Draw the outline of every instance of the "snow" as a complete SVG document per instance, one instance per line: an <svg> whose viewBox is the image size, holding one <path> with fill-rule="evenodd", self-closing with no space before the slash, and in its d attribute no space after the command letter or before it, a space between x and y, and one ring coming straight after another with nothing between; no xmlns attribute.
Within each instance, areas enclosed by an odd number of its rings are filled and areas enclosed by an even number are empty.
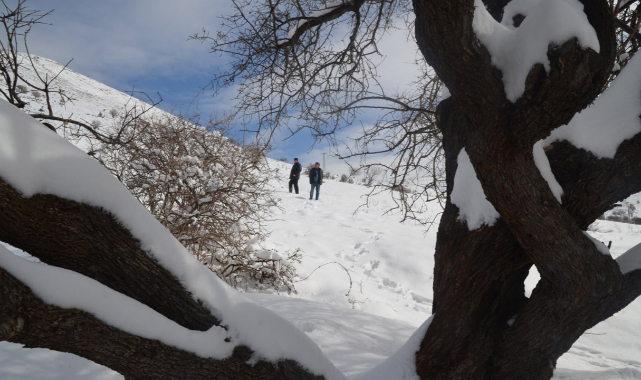
<svg viewBox="0 0 641 380"><path fill-rule="evenodd" d="M388 364L387 370L406 368L418 343L407 343L414 332L417 338L423 334L417 330L431 314L433 262L437 225L425 233L425 227L411 223L399 224L397 215L382 215L393 204L386 195L375 196L370 202L371 207L356 210L369 190L365 187L327 180L323 185L320 200L311 202L304 197L307 188L301 182L301 195L289 194L287 188L290 165L278 163L280 172L279 179L274 181L276 195L281 197L282 210L276 219L267 224L271 233L265 245L280 251L299 248L303 250L303 262L296 265L301 278L312 275L304 281L296 283L297 293L289 295L244 294L252 301L283 317L314 341L337 368L351 378L363 378L363 373L381 364L403 347L404 354L395 355L398 366ZM641 379L641 300L637 300L616 315L592 328L558 361L554 379ZM74 355L42 349L28 349L16 344L0 341L0 379L48 380L53 379L123 379L117 373ZM622 254L641 243L641 226L599 220L590 227L590 234L600 241L612 241L611 253L621 264L634 257ZM3 139L7 136L5 119L0 122L0 172L8 155ZM44 164L53 157L41 149L44 143L37 139L33 145L24 144L39 153ZM530 294L540 278L534 267L526 282L526 294ZM222 306L241 301L231 292L220 300ZM9 248L15 255L38 262L19 250ZM197 276L207 288L211 281L204 274ZM437 204L431 204L429 211L435 215L440 211ZM112 102L113 98L97 99L97 104ZM62 164L74 161L70 154ZM353 283L350 290L350 279L341 264L347 269ZM632 196L629 202L634 203L641 198ZM232 324L238 329L242 328L241 322Z"/></svg>
<svg viewBox="0 0 641 380"><path fill-rule="evenodd" d="M122 376L114 371L77 356L45 349L27 349L19 345L6 342L0 342L0 379L5 380L123 380Z"/></svg>
<svg viewBox="0 0 641 380"><path fill-rule="evenodd" d="M120 122L121 117L128 111L132 112L135 107L137 111L148 110L146 116L165 117L171 115L158 108L153 108L148 104L129 95L67 68L58 76L53 87L63 89L66 96L70 96L72 101L61 102L58 95L51 94L52 107L56 116L69 117L90 124L96 122L102 126L98 129L105 134L107 129ZM32 56L34 64L43 77L51 78L59 73L63 66L56 62L43 57ZM38 113L42 106L42 98L36 99L31 91L21 95L22 99L27 102L25 109L28 113ZM25 79L32 83L39 83L38 78L31 68L31 65L24 54L18 53L23 65L21 72ZM82 141L78 146L85 151L89 148L86 141ZM50 121L56 128L62 123ZM0 82L0 88L4 88L4 84Z"/></svg>
<svg viewBox="0 0 641 380"><path fill-rule="evenodd" d="M587 238L588 237L593 243L599 252L600 252L605 255L609 256L611 255L609 250L605 244L592 236L588 233L588 232L584 231L583 232Z"/></svg>
<svg viewBox="0 0 641 380"><path fill-rule="evenodd" d="M624 141L633 137L641 131L641 122L639 118L641 114L641 56L634 56L623 70L604 93L600 95L592 105L574 116L570 123L553 131L550 137L545 140L546 144L559 140L567 140L576 147L585 149L602 158L613 158L620 144Z"/></svg>
<svg viewBox="0 0 641 380"><path fill-rule="evenodd" d="M129 333L150 339L156 339L200 356L222 359L231 355L235 345L223 342L228 335L224 328L216 326L205 332L190 330L168 319L147 306L112 289L94 280L73 271L29 261L15 255L0 244L0 266L26 285L39 297L47 303L68 309L76 308L90 313L106 323Z"/></svg>
<svg viewBox="0 0 641 380"><path fill-rule="evenodd" d="M420 380L416 372L416 365L415 356L420 347L420 344L428 329L432 321L433 315L418 328L401 348L397 352L382 363L369 371L355 378L357 380L387 380L391 379L406 380Z"/></svg>
<svg viewBox="0 0 641 380"><path fill-rule="evenodd" d="M501 70L507 99L514 103L521 97L525 89L525 80L531 68L538 63L543 64L548 73L550 68L547 52L550 45L560 45L575 36L582 47L592 49L598 52L600 48L596 33L588 21L583 9L583 5L577 0L537 0L529 1L527 5L521 0L513 6L511 13L518 12L527 13L527 17L517 29L512 26L512 17L504 17L504 23L497 23L485 8L481 0L475 0L475 11L473 23L473 27L477 37L489 51L492 59L492 64Z"/></svg>
<svg viewBox="0 0 641 380"><path fill-rule="evenodd" d="M102 208L112 213L141 243L141 247L169 271L227 327L232 344L224 344L232 348L243 343L254 350L259 357L272 361L287 358L296 360L315 374L322 374L331 379L344 378L326 358L316 344L303 333L283 319L251 302L218 278L194 257L125 189L123 185L96 161L68 142L7 102L1 101L0 106L0 166L0 176L27 197L40 193L52 194L68 199ZM127 331L144 334L149 331L138 331L142 326L133 323L127 326ZM222 349L213 347L223 343L214 340L210 343L212 352L220 353ZM46 302L56 304L60 298L43 298ZM96 316L105 320L110 320L108 316L101 314ZM164 343L176 344L170 339ZM160 331L156 336L165 337Z"/></svg>
<svg viewBox="0 0 641 380"><path fill-rule="evenodd" d="M358 376L365 371L371 370L374 365L382 363L404 346L408 338L417 331L417 327L413 324L394 319L386 318L359 310L355 310L348 306L288 297L265 294L247 294L251 299L261 305L270 309L289 320L313 339L333 363L346 375L350 377Z"/></svg>
<svg viewBox="0 0 641 380"><path fill-rule="evenodd" d="M301 183L301 195L291 194L287 190L290 165L284 164L279 170L279 178L275 191L282 208L275 220L266 223L270 234L265 244L265 248L281 251L300 249L304 261L297 267L300 278L305 280L296 283L297 297L343 307L348 307L396 320L403 320L417 327L427 319L431 313L432 292L433 248L435 244L437 228L433 227L426 233L425 226L414 223L398 224L398 215L382 215L395 205L386 193L370 198L370 208L357 208L365 202L364 196L370 191L367 187L327 180L322 185L319 201L309 201L306 195L309 185ZM437 203L429 205L426 217L435 216L442 211Z"/></svg>
<svg viewBox="0 0 641 380"><path fill-rule="evenodd" d="M534 161L542 176L546 180L552 192L560 204L562 202L561 198L563 194L563 189L560 185L556 180L552 172L550 164L545 153L544 148L543 141L540 141L534 144L533 151Z"/></svg>
<svg viewBox="0 0 641 380"><path fill-rule="evenodd" d="M441 101L445 100L451 97L451 94L448 88L444 85L443 84L441 91Z"/></svg>
<svg viewBox="0 0 641 380"><path fill-rule="evenodd" d="M641 269L641 244L638 244L627 251L622 255L618 257L616 261L619 265L621 272L625 274L635 270Z"/></svg>
<svg viewBox="0 0 641 380"><path fill-rule="evenodd" d="M459 216L460 220L466 222L469 230L476 230L484 224L489 226L493 225L500 216L491 203L487 200L481 184L477 177L468 155L463 147L457 158L458 165L454 180L453 190L450 196L451 202L459 208Z"/></svg>

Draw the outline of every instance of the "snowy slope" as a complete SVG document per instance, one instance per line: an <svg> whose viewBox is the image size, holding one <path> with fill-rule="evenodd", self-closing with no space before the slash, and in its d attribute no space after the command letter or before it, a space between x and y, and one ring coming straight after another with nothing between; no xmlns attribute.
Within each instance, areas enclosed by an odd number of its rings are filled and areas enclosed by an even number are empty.
<svg viewBox="0 0 641 380"><path fill-rule="evenodd" d="M319 201L308 201L310 186L304 177L299 183L301 191L299 195L288 193L287 187L290 165L277 164L281 170L274 191L280 198L283 211L268 227L272 232L267 242L275 248L300 248L303 252L304 261L299 271L300 278L310 277L296 285L300 297L354 308L390 318L405 320L417 326L430 316L432 296L433 248L435 244L437 227L433 227L426 234L424 226L412 223L400 224L398 215L382 215L394 205L388 195L379 195L370 200L370 207L357 209L365 200L365 195L370 191L365 187L327 179L321 188ZM434 203L427 214L436 216L442 209ZM353 285L350 291L350 276Z"/></svg>
<svg viewBox="0 0 641 380"><path fill-rule="evenodd" d="M56 116L73 118L91 124L97 122L104 128L110 127L125 111L125 107L130 108L135 106L147 109L150 105L127 94L101 83L67 68L61 73L53 84L53 89L62 89L66 95L73 100L62 102L60 96L52 93L52 107ZM42 77L53 78L63 69L63 65L44 57L32 56L34 65ZM30 113L45 112L42 106L43 94L39 94L40 98L36 98L32 90L20 95L27 104L25 110ZM33 83L40 83L25 55L21 55L23 69L22 73L27 80ZM156 108L150 111L150 115L168 115L164 110ZM158 101L158 97L152 97L153 101ZM55 126L59 125L55 122L51 122ZM111 110L116 110L113 116ZM1 81L0 86L4 87Z"/></svg>

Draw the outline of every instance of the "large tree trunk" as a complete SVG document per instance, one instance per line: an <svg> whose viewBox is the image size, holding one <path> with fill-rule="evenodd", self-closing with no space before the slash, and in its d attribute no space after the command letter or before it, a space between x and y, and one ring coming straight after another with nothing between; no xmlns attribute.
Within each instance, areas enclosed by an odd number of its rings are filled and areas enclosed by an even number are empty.
<svg viewBox="0 0 641 380"><path fill-rule="evenodd" d="M532 146L553 129L567 122L579 110L591 102L604 85L613 60L612 21L605 1L584 1L585 10L600 39L601 53L581 49L575 40L548 52L552 68L547 75L540 67L535 66L528 77L525 94L514 104L506 101L500 77L472 32L473 1L424 2L414 1L416 15L416 36L423 54L452 92L452 97L439 106L438 121L442 131L446 163L448 199L439 228L435 259L433 320L417 354L417 370L422 379L549 379L559 358L586 330L620 310L639 295L639 270L623 276L615 261L599 252L581 231L617 201L641 190L639 180L630 178L641 174L641 137L637 136L621 145L614 160L600 159L567 143L556 143L548 153L553 171L565 192L562 206L557 202L533 161ZM502 217L495 225L471 231L458 219L459 209L449 201L459 153L464 147L467 151L488 198ZM524 296L524 281L534 263L543 278L529 299ZM495 1L490 6L505 2Z"/></svg>

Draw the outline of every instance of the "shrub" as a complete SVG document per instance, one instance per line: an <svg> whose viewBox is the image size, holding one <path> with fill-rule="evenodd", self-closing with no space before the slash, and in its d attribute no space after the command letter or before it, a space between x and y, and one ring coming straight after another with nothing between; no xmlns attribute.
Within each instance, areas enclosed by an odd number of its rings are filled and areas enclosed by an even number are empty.
<svg viewBox="0 0 641 380"><path fill-rule="evenodd" d="M141 124L128 132L135 136L129 143L104 149L100 159L129 189L136 198L195 256L210 269L232 286L243 289L253 288L263 290L292 291L295 272L292 262L301 260L299 251L281 253L264 249L261 245L265 237L263 226L264 220L271 215L271 208L277 204L267 183L273 177L262 150L255 146L241 148L220 132L212 132L173 116Z"/></svg>

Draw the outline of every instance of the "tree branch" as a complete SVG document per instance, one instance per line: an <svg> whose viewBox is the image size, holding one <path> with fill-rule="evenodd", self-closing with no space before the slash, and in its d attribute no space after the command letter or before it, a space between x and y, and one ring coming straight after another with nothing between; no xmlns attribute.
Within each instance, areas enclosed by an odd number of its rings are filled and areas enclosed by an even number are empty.
<svg viewBox="0 0 641 380"><path fill-rule="evenodd" d="M66 309L46 304L26 286L2 268L0 270L0 339L22 344L28 347L41 347L63 352L70 352L115 370L131 379L210 379L214 378L243 380L248 379L274 380L291 379L323 379L304 370L296 363L290 360L282 360L275 364L263 361L251 364L253 352L245 346L236 347L232 356L224 360L218 360L201 357L165 344L157 340L146 339L123 331L108 325L87 312L76 309Z"/></svg>
<svg viewBox="0 0 641 380"><path fill-rule="evenodd" d="M94 279L111 288L143 303L186 328L203 331L220 322L184 289L178 280L140 248L140 243L108 213L97 208L49 195L36 195L27 199L0 178L0 240L26 251L48 264L72 270Z"/></svg>
<svg viewBox="0 0 641 380"><path fill-rule="evenodd" d="M276 45L280 48L283 48L291 46L300 42L300 37L309 30L315 27L336 19L350 12L358 13L359 9L365 2L365 0L348 0L341 4L331 8L331 11L315 17L313 16L292 18L282 23L285 24L298 21L293 34L283 42L278 41Z"/></svg>

